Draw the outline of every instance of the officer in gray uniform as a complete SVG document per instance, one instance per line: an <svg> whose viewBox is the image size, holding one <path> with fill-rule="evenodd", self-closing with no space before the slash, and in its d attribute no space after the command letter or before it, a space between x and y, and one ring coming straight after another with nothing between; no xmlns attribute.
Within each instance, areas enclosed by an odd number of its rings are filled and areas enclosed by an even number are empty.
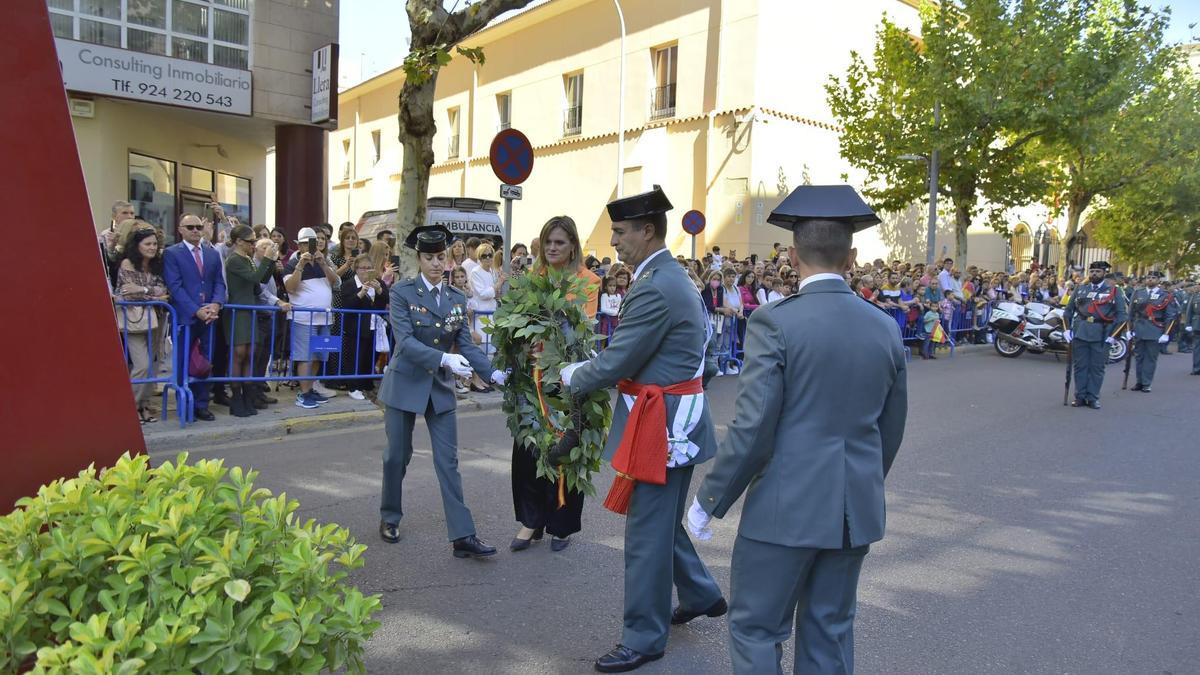
<svg viewBox="0 0 1200 675"><path fill-rule="evenodd" d="M443 280L447 248L453 235L443 226L415 227L404 243L416 251L420 272L416 278L398 282L390 289L389 304L390 323L396 343L392 358L386 369L378 397L385 405L385 426L388 442L384 452L380 534L385 542L396 543L400 539L398 525L402 517L402 484L413 453L412 436L417 415L423 415L430 433L435 471L438 478L452 553L458 558L494 556L496 549L477 537L472 515L464 502L462 482L458 469L455 376L468 377L472 371L501 385L506 375L494 370L484 353L473 342L467 320L465 296ZM459 354L446 353L457 344Z"/></svg>
<svg viewBox="0 0 1200 675"><path fill-rule="evenodd" d="M1184 317L1184 333L1189 339L1192 349L1192 368L1191 375L1200 375L1200 345L1196 344L1200 337L1200 286L1193 284L1189 294L1189 300Z"/></svg>
<svg viewBox="0 0 1200 675"><path fill-rule="evenodd" d="M1187 331L1189 313L1197 301L1195 282L1191 280L1181 280L1176 292L1180 308L1180 315L1183 319L1179 333L1179 353L1188 354L1195 354L1195 333Z"/></svg>
<svg viewBox="0 0 1200 675"><path fill-rule="evenodd" d="M729 621L732 668L736 674L780 673L781 647L795 629L794 673L853 673L853 629L859 573L870 544L883 538L885 515L884 481L901 444L907 416L906 358L894 318L854 294L841 274L855 262L852 234L880 221L850 186L799 186L770 216L767 222L793 230L792 263L802 278L798 294L755 310L750 319L734 420L688 514L689 529L700 538L707 536L710 517L723 517L745 491L746 496L732 556Z"/></svg>
<svg viewBox="0 0 1200 675"><path fill-rule="evenodd" d="M1075 391L1072 406L1100 409L1100 393L1108 361L1109 348L1117 338L1117 333L1125 328L1127 319L1125 295L1106 275L1111 266L1105 261L1094 261L1089 266L1089 280L1076 288L1064 310L1065 339L1070 342Z"/></svg>
<svg viewBox="0 0 1200 675"><path fill-rule="evenodd" d="M681 624L703 615L716 618L728 610L720 589L698 556L682 523L693 469L716 452L715 430L701 383L710 331L702 299L688 276L666 249L666 212L673 207L657 185L653 191L611 202L607 208L613 224L611 242L624 263L635 268L631 286L621 305L620 322L604 351L591 360L563 367L562 382L576 395L616 386L620 391L603 459L613 461L625 440L646 464L661 469L665 461L665 485L636 480L627 506L625 534L624 613L622 640L613 650L597 659L593 667L600 672L627 672L664 656L670 624ZM661 412L667 428L650 429L648 425L629 426L636 405L656 412L638 417L643 422ZM672 586L677 589L680 605L672 612ZM633 439L659 439L645 446ZM604 503L613 510L614 491ZM631 479L619 474L613 484Z"/></svg>
<svg viewBox="0 0 1200 675"><path fill-rule="evenodd" d="M1161 272L1152 271L1147 275L1146 286L1135 291L1131 304L1132 327L1136 338L1136 371L1137 382L1132 390L1150 393L1160 351L1160 345L1165 345L1169 340L1169 334L1178 315L1179 308L1172 294L1160 286Z"/></svg>

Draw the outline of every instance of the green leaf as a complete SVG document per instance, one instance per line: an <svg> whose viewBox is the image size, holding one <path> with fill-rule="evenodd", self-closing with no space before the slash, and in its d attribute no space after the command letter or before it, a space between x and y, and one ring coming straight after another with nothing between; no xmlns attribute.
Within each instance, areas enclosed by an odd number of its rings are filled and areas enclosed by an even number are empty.
<svg viewBox="0 0 1200 675"><path fill-rule="evenodd" d="M227 582L224 586L225 593L231 598L238 602L244 601L251 589L250 583L242 579L235 579Z"/></svg>

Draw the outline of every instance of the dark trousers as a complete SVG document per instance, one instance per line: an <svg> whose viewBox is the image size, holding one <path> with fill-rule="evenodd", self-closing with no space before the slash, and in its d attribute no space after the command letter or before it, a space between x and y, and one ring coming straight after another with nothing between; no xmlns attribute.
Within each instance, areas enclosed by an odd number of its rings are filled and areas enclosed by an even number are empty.
<svg viewBox="0 0 1200 675"><path fill-rule="evenodd" d="M365 315L350 315L352 321L354 316L363 316L366 330L344 329L340 364L342 369L342 375L373 375L375 358L374 343L375 333L369 329L369 317ZM374 389L374 379L368 377L345 380L349 390L369 391Z"/></svg>
<svg viewBox="0 0 1200 675"><path fill-rule="evenodd" d="M565 538L581 530L581 517L585 496L580 492L564 490L566 504L560 508L558 504L558 493L557 482L538 477L536 451L514 442L513 446L511 479L515 517L523 526L534 530L543 529L554 537Z"/></svg>
<svg viewBox="0 0 1200 675"><path fill-rule="evenodd" d="M212 326L198 320L193 320L190 329L190 340L194 342L198 338L200 342L200 350L206 357L210 355L210 340ZM188 387L193 396L195 410L207 410L210 398L212 385L203 380L189 382ZM182 373L185 380L190 377L188 370L191 351L191 344L175 346L174 354L179 368L178 372Z"/></svg>
<svg viewBox="0 0 1200 675"><path fill-rule="evenodd" d="M1071 343L1073 370L1073 375L1075 382L1075 399L1080 402L1095 401L1099 400L1108 357L1108 346L1106 342L1089 342L1074 338Z"/></svg>
<svg viewBox="0 0 1200 675"><path fill-rule="evenodd" d="M1137 348L1135 354L1137 384L1146 387L1150 387L1152 383L1156 370L1158 358L1161 352L1157 340L1143 340L1136 340Z"/></svg>

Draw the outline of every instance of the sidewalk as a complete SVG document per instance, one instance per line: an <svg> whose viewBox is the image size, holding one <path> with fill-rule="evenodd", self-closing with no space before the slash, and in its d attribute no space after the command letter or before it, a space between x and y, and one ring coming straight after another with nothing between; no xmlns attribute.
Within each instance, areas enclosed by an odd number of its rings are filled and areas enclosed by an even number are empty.
<svg viewBox="0 0 1200 675"><path fill-rule="evenodd" d="M292 434L383 423L383 406L369 400L357 401L341 391L318 409L309 410L294 406L295 393L286 388L270 394L281 401L257 412L256 416L241 418L231 416L225 406L211 405L216 418L213 422L197 421L181 429L174 413L174 405L166 419L141 427L147 451L179 451L237 441L279 438ZM500 409L503 395L497 391L488 394L473 393L458 399L458 410L468 411Z"/></svg>

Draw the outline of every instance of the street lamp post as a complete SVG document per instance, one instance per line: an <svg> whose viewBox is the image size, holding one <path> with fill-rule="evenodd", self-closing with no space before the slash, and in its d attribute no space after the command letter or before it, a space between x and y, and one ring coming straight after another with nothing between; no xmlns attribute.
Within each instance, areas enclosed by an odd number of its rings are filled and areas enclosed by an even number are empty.
<svg viewBox="0 0 1200 675"><path fill-rule="evenodd" d="M934 261L934 253L937 216L937 205L939 174L939 151L935 148L929 156L923 155L902 155L899 159L914 161L925 161L928 165L929 199L927 231L926 269L932 268ZM935 103L934 110L934 121L935 129L940 123L940 103Z"/></svg>

